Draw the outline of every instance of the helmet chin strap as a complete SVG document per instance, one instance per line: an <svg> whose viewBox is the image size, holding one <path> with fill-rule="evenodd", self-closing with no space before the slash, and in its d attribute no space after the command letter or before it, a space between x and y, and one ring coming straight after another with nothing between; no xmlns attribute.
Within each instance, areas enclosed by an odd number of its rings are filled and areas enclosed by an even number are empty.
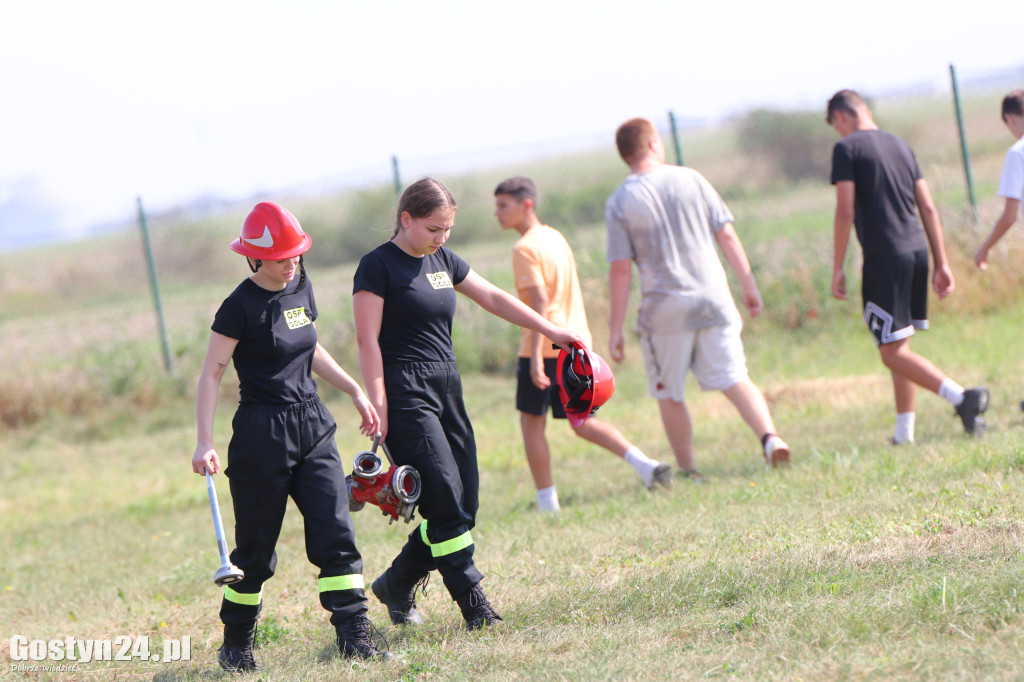
<svg viewBox="0 0 1024 682"><path fill-rule="evenodd" d="M300 275L298 285L297 283L296 292L301 291L304 287L307 281L307 277L302 255L300 255L299 266Z"/></svg>
<svg viewBox="0 0 1024 682"><path fill-rule="evenodd" d="M297 290L301 290L304 286L307 279L306 270L305 271L303 256L300 254L299 264L300 278L297 286ZM253 273L256 273L262 265L262 260L250 257L246 257L246 261Z"/></svg>
<svg viewBox="0 0 1024 682"><path fill-rule="evenodd" d="M607 365L597 354L591 352L581 343L571 343L568 348L563 348L558 357L558 372L557 376L560 399L570 423L575 427L580 425L611 397L615 390L614 377Z"/></svg>
<svg viewBox="0 0 1024 682"><path fill-rule="evenodd" d="M580 399L585 392L592 387L592 381L587 377L580 377L576 372L574 366L576 360L577 354L582 352L573 347L569 353L569 361L566 367L566 371L568 382L572 390L565 403L565 408L572 410L578 407Z"/></svg>

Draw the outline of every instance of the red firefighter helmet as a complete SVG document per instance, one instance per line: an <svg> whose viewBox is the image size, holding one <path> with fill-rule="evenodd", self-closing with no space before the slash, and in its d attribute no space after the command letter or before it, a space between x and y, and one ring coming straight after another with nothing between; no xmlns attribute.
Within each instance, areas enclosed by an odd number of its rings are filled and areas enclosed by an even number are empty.
<svg viewBox="0 0 1024 682"><path fill-rule="evenodd" d="M312 240L310 236L304 232L296 218L287 210L273 203L261 202L254 207L243 223L239 237L230 244L231 249L245 256L261 260L283 260L303 254L310 248Z"/></svg>
<svg viewBox="0 0 1024 682"><path fill-rule="evenodd" d="M569 351L562 349L559 354L557 362L557 380L559 395L568 419L573 426L579 426L614 394L615 388L614 376L608 364L599 356L588 349L582 344L572 344Z"/></svg>

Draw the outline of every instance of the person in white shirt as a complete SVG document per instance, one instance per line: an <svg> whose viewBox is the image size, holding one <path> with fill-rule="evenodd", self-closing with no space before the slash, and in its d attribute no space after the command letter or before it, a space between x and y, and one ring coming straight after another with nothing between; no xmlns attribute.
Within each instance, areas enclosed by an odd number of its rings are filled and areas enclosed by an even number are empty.
<svg viewBox="0 0 1024 682"><path fill-rule="evenodd" d="M1016 221L1021 201L1024 196L1024 90L1017 89L1009 93L1002 101L1001 117L1004 123L1017 140L1009 149L1006 155L998 193L1005 200L1003 212L996 222L991 232L974 256L975 264L982 270L988 269L988 252L1006 233Z"/></svg>

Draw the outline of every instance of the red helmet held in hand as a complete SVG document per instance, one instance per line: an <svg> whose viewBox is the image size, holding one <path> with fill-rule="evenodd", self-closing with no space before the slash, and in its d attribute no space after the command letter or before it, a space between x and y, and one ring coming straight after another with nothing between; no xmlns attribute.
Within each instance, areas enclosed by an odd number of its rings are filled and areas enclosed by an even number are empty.
<svg viewBox="0 0 1024 682"><path fill-rule="evenodd" d="M560 398L569 421L575 427L579 426L614 394L615 384L613 373L607 363L599 356L588 349L583 344L573 343L568 351L561 349L557 362L557 381Z"/></svg>
<svg viewBox="0 0 1024 682"><path fill-rule="evenodd" d="M231 243L230 248L236 252L251 258L271 261L288 259L305 253L311 246L311 237L304 232L297 219L287 210L271 202L261 202L254 207L243 223L239 237Z"/></svg>

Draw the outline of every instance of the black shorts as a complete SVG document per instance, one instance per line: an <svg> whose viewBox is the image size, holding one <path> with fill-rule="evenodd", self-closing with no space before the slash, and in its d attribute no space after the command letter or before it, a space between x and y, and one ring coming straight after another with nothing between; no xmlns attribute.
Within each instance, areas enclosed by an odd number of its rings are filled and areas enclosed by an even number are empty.
<svg viewBox="0 0 1024 682"><path fill-rule="evenodd" d="M862 283L863 318L879 346L907 338L914 334L915 329L928 329L927 306L929 271L929 254L926 249L910 253L865 256Z"/></svg>
<svg viewBox="0 0 1024 682"><path fill-rule="evenodd" d="M544 370L551 383L548 389L540 389L532 382L530 368L531 362L529 358L519 358L517 369L517 381L516 408L521 412L537 416L545 415L550 407L554 419L566 419L566 414L559 395L556 379L557 375L557 358L544 358Z"/></svg>

